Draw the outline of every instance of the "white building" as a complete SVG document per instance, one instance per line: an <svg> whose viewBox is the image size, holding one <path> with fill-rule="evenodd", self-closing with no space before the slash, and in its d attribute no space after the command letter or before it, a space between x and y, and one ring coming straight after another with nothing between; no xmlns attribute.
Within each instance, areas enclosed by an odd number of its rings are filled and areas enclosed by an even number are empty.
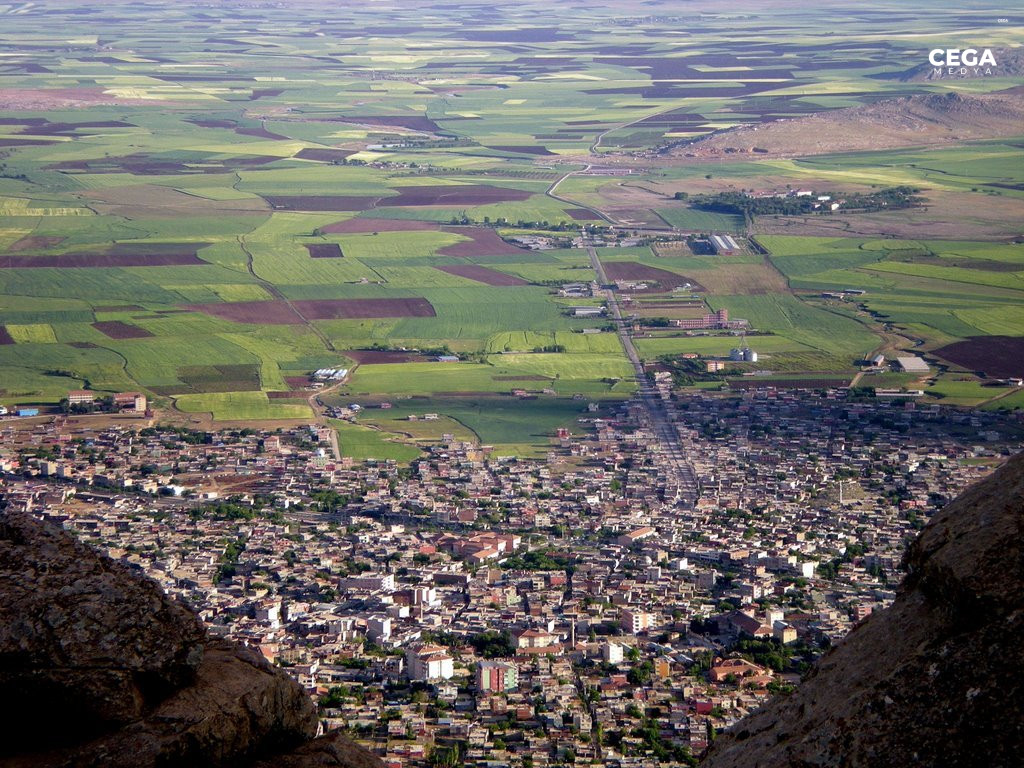
<svg viewBox="0 0 1024 768"><path fill-rule="evenodd" d="M453 659L444 647L430 644L418 644L406 650L406 659L408 667L408 673L411 680L424 682L449 679L454 675Z"/></svg>
<svg viewBox="0 0 1024 768"><path fill-rule="evenodd" d="M634 634L638 634L646 631L652 627L654 623L654 615L643 611L627 608L623 608L620 612L620 627L625 631Z"/></svg>
<svg viewBox="0 0 1024 768"><path fill-rule="evenodd" d="M624 651L623 646L617 643L609 642L602 645L602 660L610 664L617 664L622 662L624 658Z"/></svg>

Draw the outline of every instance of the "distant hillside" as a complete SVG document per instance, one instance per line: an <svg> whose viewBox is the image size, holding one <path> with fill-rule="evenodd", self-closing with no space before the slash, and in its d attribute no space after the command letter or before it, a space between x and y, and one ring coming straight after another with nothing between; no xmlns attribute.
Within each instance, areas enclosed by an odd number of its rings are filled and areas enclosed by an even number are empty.
<svg viewBox="0 0 1024 768"><path fill-rule="evenodd" d="M973 67L964 67L967 71L962 75L959 70L950 75L948 68L936 68L929 61L900 73L896 79L906 82L916 82L973 79L986 76L1005 77L1019 77L1024 76L1024 47L992 49L997 65L991 68L991 75L986 75L982 67L982 74L976 74Z"/></svg>
<svg viewBox="0 0 1024 768"><path fill-rule="evenodd" d="M808 116L734 128L713 134L675 150L675 154L699 157L712 157L735 154L780 155L806 155L942 144L961 141L1016 136L1024 132L1024 98L1013 90L990 95L976 96L956 93L928 94L880 101L874 104L820 113Z"/></svg>

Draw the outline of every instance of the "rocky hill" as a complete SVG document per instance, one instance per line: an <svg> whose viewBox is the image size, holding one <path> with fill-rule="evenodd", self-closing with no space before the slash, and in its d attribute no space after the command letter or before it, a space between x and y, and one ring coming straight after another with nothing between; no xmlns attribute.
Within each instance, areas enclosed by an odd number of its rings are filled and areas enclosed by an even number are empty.
<svg viewBox="0 0 1024 768"><path fill-rule="evenodd" d="M1017 92L1005 92L978 96L955 93L927 94L879 101L873 104L728 129L697 140L676 150L673 154L700 157L718 157L749 154L761 157L775 155L800 156L840 152L874 150L933 145L1020 135L1024 121L1024 101Z"/></svg>
<svg viewBox="0 0 1024 768"><path fill-rule="evenodd" d="M374 768L382 762L340 734L315 739L319 723L315 707L302 688L253 650L209 637L193 612L166 596L155 582L79 543L62 530L23 514L0 513L0 699L4 737L0 742L0 768L163 768L320 767Z"/></svg>
<svg viewBox="0 0 1024 768"><path fill-rule="evenodd" d="M896 79L906 82L920 82L975 79L983 77L1018 78L1024 75L1024 47L992 49L996 62L996 66L980 67L954 67L951 72L949 67L935 67L929 62L922 63L899 74Z"/></svg>
<svg viewBox="0 0 1024 768"><path fill-rule="evenodd" d="M1024 745L1024 568L1022 525L1024 518L1024 455L1017 457L939 512L909 549L904 562L908 572L893 606L870 617L820 660L794 694L773 701L717 738L702 768L767 768L787 766L876 766L980 766L1006 768L1019 764Z"/></svg>

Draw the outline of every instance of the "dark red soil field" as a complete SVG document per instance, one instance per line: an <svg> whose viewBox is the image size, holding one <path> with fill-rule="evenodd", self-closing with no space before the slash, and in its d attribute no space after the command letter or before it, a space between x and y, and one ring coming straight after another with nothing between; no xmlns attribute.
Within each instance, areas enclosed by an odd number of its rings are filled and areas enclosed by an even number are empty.
<svg viewBox="0 0 1024 768"><path fill-rule="evenodd" d="M7 255L0 258L0 268L91 268L172 266L193 265L200 266L209 264L196 256L195 251L174 253L116 252L112 250L105 253L74 253L31 256L17 256Z"/></svg>
<svg viewBox="0 0 1024 768"><path fill-rule="evenodd" d="M677 287L690 283L694 290L702 290L695 281L669 271L634 262L603 262L606 275L611 280L648 281L649 287L645 290L633 292L638 293L661 293L670 291Z"/></svg>
<svg viewBox="0 0 1024 768"><path fill-rule="evenodd" d="M338 244L327 243L325 244L307 244L305 246L311 258L343 258L342 250Z"/></svg>
<svg viewBox="0 0 1024 768"><path fill-rule="evenodd" d="M5 326L0 326L0 345L11 345L16 344L14 340L10 335Z"/></svg>
<svg viewBox="0 0 1024 768"><path fill-rule="evenodd" d="M493 286L513 286L528 285L529 283L520 278L477 265L471 264L462 265L448 265L435 267L441 271Z"/></svg>
<svg viewBox="0 0 1024 768"><path fill-rule="evenodd" d="M154 335L149 331L141 327L119 321L99 321L91 324L94 328L110 338L117 339L147 338Z"/></svg>
<svg viewBox="0 0 1024 768"><path fill-rule="evenodd" d="M590 210L579 208L565 209L566 214L575 220L599 220L599 218Z"/></svg>
<svg viewBox="0 0 1024 768"><path fill-rule="evenodd" d="M361 364L396 364L412 362L428 362L432 358L413 352L405 352L394 350L345 350L343 354Z"/></svg>
<svg viewBox="0 0 1024 768"><path fill-rule="evenodd" d="M210 153L197 153L194 158L187 161L172 159L159 155L149 155L140 153L121 157L107 157L91 160L69 160L49 165L47 169L65 172L81 171L100 174L117 173L129 173L140 176L155 175L203 174L212 174L264 165L280 160L280 157L251 155L217 159Z"/></svg>
<svg viewBox="0 0 1024 768"><path fill-rule="evenodd" d="M528 253L527 249L523 249L508 243L501 239L493 229L482 227L451 227L441 227L442 231L471 238L470 241L458 243L439 249L438 254L466 258L478 256Z"/></svg>
<svg viewBox="0 0 1024 768"><path fill-rule="evenodd" d="M527 199L533 194L529 191L485 185L467 184L463 185L432 185L397 187L398 195L381 199L378 205L382 207L415 206L482 205L503 202L522 201Z"/></svg>
<svg viewBox="0 0 1024 768"><path fill-rule="evenodd" d="M35 250L42 250L54 247L62 242L67 238L56 236L37 236L29 235L22 238L8 246L8 252L17 252Z"/></svg>
<svg viewBox="0 0 1024 768"><path fill-rule="evenodd" d="M987 376L1002 377L1024 377L1024 337L996 336L977 336L945 346L934 351L935 355L968 370L984 372Z"/></svg>
<svg viewBox="0 0 1024 768"><path fill-rule="evenodd" d="M326 162L333 162L342 160L354 154L356 151L334 149L304 148L295 154L294 157L302 159L312 160Z"/></svg>
<svg viewBox="0 0 1024 768"><path fill-rule="evenodd" d="M249 301L245 302L236 302L189 305L188 309L211 315L238 323L279 325L302 324L302 319L283 301Z"/></svg>
<svg viewBox="0 0 1024 768"><path fill-rule="evenodd" d="M432 222L400 219L357 218L336 222L320 228L320 231L326 234L357 234L379 232L406 231L426 231L438 229L438 225Z"/></svg>
<svg viewBox="0 0 1024 768"><path fill-rule="evenodd" d="M297 395L295 391L268 391L267 394L268 398L274 400L279 400L292 401L296 403L306 403L306 398L300 395Z"/></svg>
<svg viewBox="0 0 1024 768"><path fill-rule="evenodd" d="M252 128L238 127L234 129L237 134L272 140L288 140L289 137L274 133L261 126Z"/></svg>
<svg viewBox="0 0 1024 768"><path fill-rule="evenodd" d="M285 381L293 391L307 389L312 380L307 376L294 376L292 377L285 377Z"/></svg>
<svg viewBox="0 0 1024 768"><path fill-rule="evenodd" d="M278 96L283 93L283 89L253 89L249 100L257 100L263 98L270 98Z"/></svg>
<svg viewBox="0 0 1024 768"><path fill-rule="evenodd" d="M432 305L423 297L378 299L310 300L293 302L297 310L307 319L315 320L362 318L427 317L435 317L436 313Z"/></svg>
<svg viewBox="0 0 1024 768"><path fill-rule="evenodd" d="M439 126L431 119L421 116L348 116L339 120L360 124L401 127L416 131L429 132L433 133L441 130Z"/></svg>
<svg viewBox="0 0 1024 768"><path fill-rule="evenodd" d="M410 298L384 299L305 300L292 302L301 317L285 301L260 301L220 303L189 305L189 309L239 323L284 325L301 324L304 318L312 320L367 318L422 317L437 316L433 307L425 298L414 297Z"/></svg>
<svg viewBox="0 0 1024 768"><path fill-rule="evenodd" d="M300 196L278 195L263 195L264 199L275 209L284 210L307 211L361 211L374 207L379 198L367 196Z"/></svg>

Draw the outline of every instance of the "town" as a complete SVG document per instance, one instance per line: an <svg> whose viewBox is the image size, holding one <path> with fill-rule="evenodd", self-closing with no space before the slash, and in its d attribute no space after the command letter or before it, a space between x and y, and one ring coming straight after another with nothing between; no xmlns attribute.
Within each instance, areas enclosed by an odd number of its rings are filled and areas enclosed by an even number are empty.
<svg viewBox="0 0 1024 768"><path fill-rule="evenodd" d="M575 427L554 433L545 460L499 457L486 447L448 437L411 464L331 458L327 426L201 431L147 420L91 422L70 415L32 426L17 418L0 423L0 467L5 504L56 521L105 553L134 565L198 611L213 633L251 645L294 677L318 703L325 730L344 728L391 766L459 765L524 767L591 763L619 766L691 765L716 735L769 698L792 691L809 664L867 615L893 601L905 545L934 511L1024 443L1020 416L871 397L852 389L809 390L761 388L721 394L664 392L660 401L698 486L678 477L679 462L639 398L611 414L582 415Z"/></svg>

